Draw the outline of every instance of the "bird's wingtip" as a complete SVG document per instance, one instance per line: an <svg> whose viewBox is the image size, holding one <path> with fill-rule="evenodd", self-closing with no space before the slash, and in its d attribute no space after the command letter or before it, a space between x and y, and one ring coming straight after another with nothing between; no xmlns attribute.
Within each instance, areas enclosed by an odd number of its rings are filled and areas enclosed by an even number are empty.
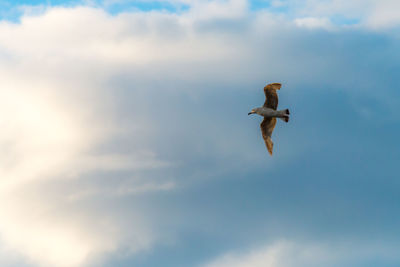
<svg viewBox="0 0 400 267"><path fill-rule="evenodd" d="M266 141L266 143L267 149L270 155L272 156L273 154L273 143L271 139L269 137Z"/></svg>

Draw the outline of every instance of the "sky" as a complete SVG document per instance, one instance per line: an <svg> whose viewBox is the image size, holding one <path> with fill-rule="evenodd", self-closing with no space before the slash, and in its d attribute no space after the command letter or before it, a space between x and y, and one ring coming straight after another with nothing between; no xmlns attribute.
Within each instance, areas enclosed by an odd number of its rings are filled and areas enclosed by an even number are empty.
<svg viewBox="0 0 400 267"><path fill-rule="evenodd" d="M172 0L154 1L108 0L78 1L3 0L0 4L0 175L0 265L7 267L132 267L178 266L215 267L313 267L322 266L363 267L400 265L400 193L399 167L400 103L399 79L400 59L400 3L396 0L254 0ZM290 108L290 123L278 122L273 134L274 156L269 156L260 132L261 117L246 115L250 110L264 103L263 87L269 82L280 82L279 109Z"/></svg>

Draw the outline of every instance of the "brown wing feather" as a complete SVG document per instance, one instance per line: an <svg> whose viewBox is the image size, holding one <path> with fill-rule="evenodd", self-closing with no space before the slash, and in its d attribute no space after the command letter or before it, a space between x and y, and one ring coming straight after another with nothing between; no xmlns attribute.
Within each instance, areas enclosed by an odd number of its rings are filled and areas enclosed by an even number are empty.
<svg viewBox="0 0 400 267"><path fill-rule="evenodd" d="M271 139L271 136L275 126L276 122L276 118L275 117L273 118L264 118L264 119L260 125L261 130L262 134L264 140L269 153L272 155L273 149L273 143Z"/></svg>
<svg viewBox="0 0 400 267"><path fill-rule="evenodd" d="M276 92L277 89L278 91L281 87L281 84L279 83L272 83L270 84L269 84L264 87L264 91L266 98L264 105L264 107L267 107L276 110L278 106L278 96Z"/></svg>

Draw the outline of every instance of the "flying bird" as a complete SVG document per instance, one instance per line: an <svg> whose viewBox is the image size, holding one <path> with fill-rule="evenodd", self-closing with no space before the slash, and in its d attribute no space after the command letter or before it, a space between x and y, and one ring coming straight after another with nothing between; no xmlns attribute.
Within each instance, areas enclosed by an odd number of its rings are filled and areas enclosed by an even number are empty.
<svg viewBox="0 0 400 267"><path fill-rule="evenodd" d="M290 114L288 109L282 110L277 110L278 104L278 96L276 90L280 90L282 84L278 83L272 83L264 86L264 91L266 99L264 105L260 107L252 109L248 114L249 115L253 114L257 114L264 117L264 119L260 125L262 134L264 140L269 153L272 155L273 149L273 143L271 137L273 131L276 124L276 117L286 122L290 121L289 120L289 114Z"/></svg>

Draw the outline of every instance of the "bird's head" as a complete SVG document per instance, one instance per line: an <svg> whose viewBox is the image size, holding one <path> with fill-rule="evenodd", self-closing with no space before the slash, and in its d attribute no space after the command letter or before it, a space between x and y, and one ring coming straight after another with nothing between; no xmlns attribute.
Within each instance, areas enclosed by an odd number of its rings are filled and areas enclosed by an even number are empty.
<svg viewBox="0 0 400 267"><path fill-rule="evenodd" d="M256 113L255 109L253 109L247 114L250 115Z"/></svg>

